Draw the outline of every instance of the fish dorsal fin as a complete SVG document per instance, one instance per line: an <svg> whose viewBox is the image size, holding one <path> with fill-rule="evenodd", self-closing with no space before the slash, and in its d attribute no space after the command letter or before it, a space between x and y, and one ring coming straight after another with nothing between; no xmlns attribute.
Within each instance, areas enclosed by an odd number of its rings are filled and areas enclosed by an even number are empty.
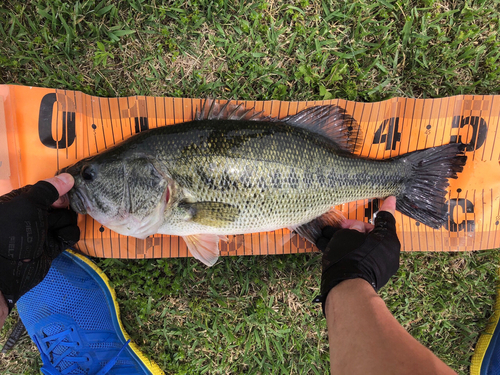
<svg viewBox="0 0 500 375"><path fill-rule="evenodd" d="M219 240L223 239L224 241L225 237L214 234L199 234L197 235L183 236L184 241L186 242L187 246L193 257L197 259L209 267L213 266L218 259L219 255Z"/></svg>
<svg viewBox="0 0 500 375"><path fill-rule="evenodd" d="M245 108L242 103L238 104L230 100L223 104L222 104L215 100L211 99L206 99L201 107L200 111L196 110L195 116L195 120L239 120L262 121L277 121L277 119L273 117L263 115L263 111L259 112L252 108L250 109Z"/></svg>
<svg viewBox="0 0 500 375"><path fill-rule="evenodd" d="M359 125L353 117L346 113L345 109L335 105L323 105L305 109L294 115L279 120L288 124L306 129L322 135L334 142L340 150L346 151L350 153L355 153L361 146L362 136Z"/></svg>

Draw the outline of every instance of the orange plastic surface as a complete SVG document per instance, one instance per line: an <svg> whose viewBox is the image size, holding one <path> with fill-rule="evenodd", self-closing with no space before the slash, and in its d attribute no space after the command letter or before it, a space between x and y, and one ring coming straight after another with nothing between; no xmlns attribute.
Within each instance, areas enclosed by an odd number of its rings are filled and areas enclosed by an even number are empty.
<svg viewBox="0 0 500 375"><path fill-rule="evenodd" d="M334 104L342 107L358 121L363 132L364 142L359 154L373 158L387 158L413 151L458 141L467 145L467 164L457 180L451 180L448 197L449 220L441 229L434 230L396 212L397 227L404 251L467 251L500 248L500 144L495 144L500 135L500 96L456 96L442 99L418 99L396 98L376 103L363 103L341 100L310 102L241 102L248 107L254 107L272 116L285 117L313 105ZM86 95L79 92L9 85L0 85L0 186L0 195L19 187L52 176L59 169L103 150L145 129L174 124L190 120L202 101L198 99L147 97L102 98ZM80 216L79 221L83 236L77 247L91 256L119 258L189 257L187 248L183 240L175 236L156 235L143 240L119 235L102 226L88 216ZM232 236L227 243L221 242L221 255L283 254L315 251L314 246L295 235L290 238L288 229L271 232ZM347 217L368 221L380 204L379 200L364 200L336 207Z"/></svg>

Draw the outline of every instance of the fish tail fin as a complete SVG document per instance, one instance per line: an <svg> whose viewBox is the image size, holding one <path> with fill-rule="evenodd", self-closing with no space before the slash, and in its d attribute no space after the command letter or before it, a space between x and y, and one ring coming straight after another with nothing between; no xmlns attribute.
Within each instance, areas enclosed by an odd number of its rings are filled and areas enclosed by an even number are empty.
<svg viewBox="0 0 500 375"><path fill-rule="evenodd" d="M446 221L447 217L446 197L449 184L448 179L451 178L456 179L458 175L463 169L467 159L463 152L465 147L461 144L454 143L414 152L397 157L412 165L413 172L411 178L405 184L405 189L397 197L397 204L396 209L402 213L432 228L437 229Z"/></svg>

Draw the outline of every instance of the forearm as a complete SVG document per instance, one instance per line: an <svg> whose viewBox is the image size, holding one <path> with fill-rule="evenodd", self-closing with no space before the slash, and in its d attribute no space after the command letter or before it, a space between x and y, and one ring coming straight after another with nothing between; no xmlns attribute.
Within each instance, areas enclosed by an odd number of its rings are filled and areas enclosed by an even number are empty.
<svg viewBox="0 0 500 375"><path fill-rule="evenodd" d="M325 308L328 328L332 374L453 374L455 373L431 352L416 340L400 325L387 308L384 302L367 282L361 279L345 280L329 292Z"/></svg>

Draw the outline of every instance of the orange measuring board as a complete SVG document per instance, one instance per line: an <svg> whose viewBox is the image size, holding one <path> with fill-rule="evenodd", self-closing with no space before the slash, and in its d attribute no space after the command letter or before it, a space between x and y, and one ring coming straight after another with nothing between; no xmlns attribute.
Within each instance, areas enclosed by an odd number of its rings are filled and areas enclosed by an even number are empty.
<svg viewBox="0 0 500 375"><path fill-rule="evenodd" d="M358 153L366 158L383 159L418 150L460 141L466 145L467 164L457 180L451 180L447 199L449 218L441 228L434 230L396 212L398 234L404 251L467 251L500 248L500 144L495 142L500 136L500 96L475 96L471 95L432 99L394 98L383 102L365 103L342 100L295 102L267 101L240 101L245 107L263 111L270 116L283 117L294 114L307 107L324 104L334 104L343 108L359 123L363 136L363 144ZM0 194L54 175L59 169L104 150L143 130L193 120L195 110L201 106L202 99L195 99L139 96L118 98L101 98L73 91L0 84ZM79 222L82 233L78 248L91 256L119 258L189 257L187 248L183 240L176 236L155 235L143 240L120 235L99 224L90 217L80 215ZM315 251L315 246L284 229L271 232L229 236L229 241L220 243L221 255L244 255L285 254ZM368 221L381 204L380 199L353 202L336 207L348 218Z"/></svg>

